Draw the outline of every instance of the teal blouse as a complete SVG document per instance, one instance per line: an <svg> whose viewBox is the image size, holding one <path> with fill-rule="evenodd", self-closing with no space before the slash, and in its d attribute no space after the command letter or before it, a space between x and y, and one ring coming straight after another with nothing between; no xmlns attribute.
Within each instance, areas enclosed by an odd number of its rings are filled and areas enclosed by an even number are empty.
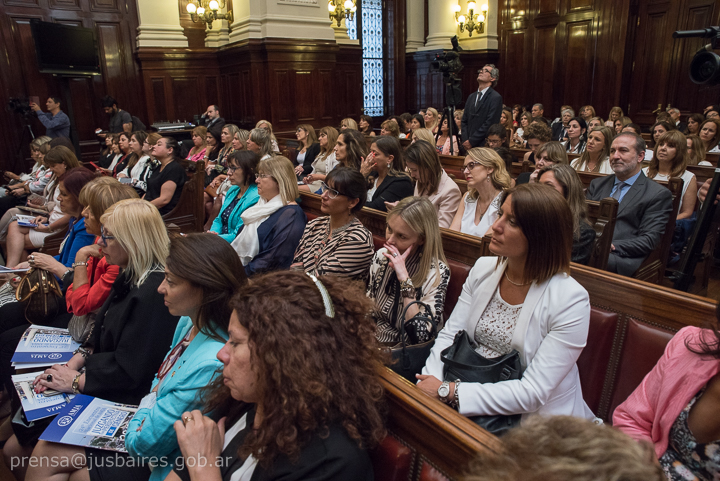
<svg viewBox="0 0 720 481"><path fill-rule="evenodd" d="M256 184L251 184L231 213L228 222L228 234L221 234L223 225L222 214L238 194L240 190L239 186L233 185L227 192L222 206L209 231L216 232L222 238L231 243L237 236L243 224L241 216L246 209L254 205L259 201L259 197Z"/></svg>

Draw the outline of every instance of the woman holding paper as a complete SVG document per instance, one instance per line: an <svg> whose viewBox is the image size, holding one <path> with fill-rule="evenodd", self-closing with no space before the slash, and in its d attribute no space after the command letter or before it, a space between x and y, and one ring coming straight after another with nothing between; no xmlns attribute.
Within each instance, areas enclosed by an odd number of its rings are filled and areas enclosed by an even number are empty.
<svg viewBox="0 0 720 481"><path fill-rule="evenodd" d="M169 239L163 220L156 207L142 199L125 199L111 206L101 217L101 239L99 244L108 264L120 266L121 272L114 283L107 300L97 314L91 339L80 348L66 365L55 365L46 371L36 383L37 390L52 389L67 393L81 393L119 403L138 404L150 390L153 379L172 341L179 318L169 312L158 290L164 278L164 268L168 252ZM12 456L29 457L38 433L33 437L21 439L13 437L6 443L3 453L9 461ZM22 479L25 473L15 473L17 479Z"/></svg>
<svg viewBox="0 0 720 481"><path fill-rule="evenodd" d="M65 456L69 459L82 459L84 455L90 458L87 463L92 469L80 468L87 476L77 473L72 475L91 480L121 479L126 480L142 479L163 480L172 469L174 461L181 455L173 425L183 412L201 408L199 390L211 383L222 364L216 357L228 337L227 330L231 312L229 301L234 292L246 284L246 278L240 260L228 242L212 234L192 234L172 239L165 269L165 279L158 289L171 314L182 316L176 328L171 348L156 375L149 394L144 397L126 432L125 445L131 456L145 459L145 466L129 468L110 464L118 453L40 441L33 452L33 456ZM28 471L28 479L46 479L58 474L72 474L79 466L75 462L75 468L46 467ZM150 457L158 460L151 474L147 462Z"/></svg>

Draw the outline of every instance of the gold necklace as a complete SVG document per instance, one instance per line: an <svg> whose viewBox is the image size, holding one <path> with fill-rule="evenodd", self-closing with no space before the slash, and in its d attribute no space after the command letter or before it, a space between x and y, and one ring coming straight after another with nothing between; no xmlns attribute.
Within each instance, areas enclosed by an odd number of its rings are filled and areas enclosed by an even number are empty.
<svg viewBox="0 0 720 481"><path fill-rule="evenodd" d="M509 275L507 273L507 269L504 274L507 280L512 284L516 286L520 287L528 285L532 283L532 281L525 283L517 283L510 279Z"/></svg>

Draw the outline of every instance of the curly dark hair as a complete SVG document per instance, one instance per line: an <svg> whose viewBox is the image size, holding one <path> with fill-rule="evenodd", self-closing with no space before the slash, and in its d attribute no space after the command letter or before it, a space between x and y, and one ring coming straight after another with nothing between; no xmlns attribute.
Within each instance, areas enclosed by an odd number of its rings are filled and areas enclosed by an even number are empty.
<svg viewBox="0 0 720 481"><path fill-rule="evenodd" d="M362 286L339 277L323 276L319 278L329 292L335 311L334 318L327 317L320 290L306 274L296 271L280 271L257 276L233 297L231 305L240 323L247 331L253 369L258 379L257 388L263 415L260 429L248 434L240 451L241 456L252 455L266 467L281 453L297 460L301 450L318 432L323 435L332 423L342 425L350 437L366 450L375 446L385 437L383 391L378 374L386 359L375 339L375 324L369 314L373 302L366 297ZM225 414L239 411L245 405L232 399L228 388L223 385L222 376L214 382L204 411Z"/></svg>

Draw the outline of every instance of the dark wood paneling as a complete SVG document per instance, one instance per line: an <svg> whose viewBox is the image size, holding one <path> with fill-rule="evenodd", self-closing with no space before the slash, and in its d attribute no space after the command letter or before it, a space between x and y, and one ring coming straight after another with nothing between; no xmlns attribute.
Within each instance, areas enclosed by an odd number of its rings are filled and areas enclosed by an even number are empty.
<svg viewBox="0 0 720 481"><path fill-rule="evenodd" d="M568 22L566 28L567 49L565 57L564 80L565 92L564 101L566 104L581 107L590 95L590 87L592 80L592 56L594 45L594 39L592 34L593 20L585 20L576 22Z"/></svg>
<svg viewBox="0 0 720 481"><path fill-rule="evenodd" d="M174 111L174 115L172 115L170 120L179 120L184 121L189 119L193 119L193 116L204 111L205 105L201 105L197 96L197 92L200 91L198 77L173 77L171 84Z"/></svg>
<svg viewBox="0 0 720 481"><path fill-rule="evenodd" d="M161 77L159 78L150 78L151 86L151 91L149 96L155 100L150 105L153 110L149 116L157 120L168 120L165 97L165 79Z"/></svg>
<svg viewBox="0 0 720 481"><path fill-rule="evenodd" d="M299 122L310 122L317 119L314 117L322 111L317 106L318 97L323 94L318 92L316 87L318 84L311 71L299 71L295 73L295 91L298 98L296 100L296 117Z"/></svg>
<svg viewBox="0 0 720 481"><path fill-rule="evenodd" d="M57 10L81 10L80 1L78 0L49 0L48 4L50 8Z"/></svg>
<svg viewBox="0 0 720 481"><path fill-rule="evenodd" d="M91 11L98 12L105 12L122 13L121 10L119 0L90 0L90 5Z"/></svg>

